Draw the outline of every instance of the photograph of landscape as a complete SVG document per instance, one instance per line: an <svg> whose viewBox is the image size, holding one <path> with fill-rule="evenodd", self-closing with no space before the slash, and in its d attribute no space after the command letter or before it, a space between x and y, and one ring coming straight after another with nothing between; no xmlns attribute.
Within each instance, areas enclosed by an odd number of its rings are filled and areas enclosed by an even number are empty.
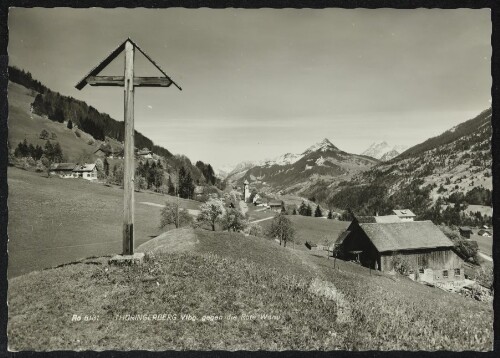
<svg viewBox="0 0 500 358"><path fill-rule="evenodd" d="M10 8L8 48L8 350L13 351L201 350L250 351L491 351L493 347L493 268L491 16L490 9L282 9Z"/></svg>

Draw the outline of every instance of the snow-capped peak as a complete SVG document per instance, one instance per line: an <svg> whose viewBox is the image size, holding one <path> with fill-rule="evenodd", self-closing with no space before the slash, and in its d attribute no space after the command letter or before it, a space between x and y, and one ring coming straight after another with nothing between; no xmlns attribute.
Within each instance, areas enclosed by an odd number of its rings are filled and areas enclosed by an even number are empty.
<svg viewBox="0 0 500 358"><path fill-rule="evenodd" d="M271 160L267 160L265 163L266 166L279 165L286 165L295 163L303 157L303 155L299 154L287 153L285 154L277 157Z"/></svg>
<svg viewBox="0 0 500 358"><path fill-rule="evenodd" d="M317 151L321 151L323 152L329 150L338 150L338 148L334 145L326 138L323 139L323 140L313 145L306 150L303 154L306 154Z"/></svg>
<svg viewBox="0 0 500 358"><path fill-rule="evenodd" d="M369 156L383 161L391 159L396 156L402 153L408 147L402 145L398 145L394 146L390 145L385 141L380 142L371 144L368 149L361 153L363 155Z"/></svg>

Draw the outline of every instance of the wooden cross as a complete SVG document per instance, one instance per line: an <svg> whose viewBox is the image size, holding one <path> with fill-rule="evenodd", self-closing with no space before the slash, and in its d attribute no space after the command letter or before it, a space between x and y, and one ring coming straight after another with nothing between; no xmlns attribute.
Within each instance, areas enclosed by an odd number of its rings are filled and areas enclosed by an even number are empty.
<svg viewBox="0 0 500 358"><path fill-rule="evenodd" d="M83 89L87 84L94 86L119 86L124 87L124 119L125 127L124 150L124 207L123 230L123 255L132 255L134 252L134 173L135 169L134 164L134 87L168 87L173 83L179 90L183 90L142 50L142 49L129 38L128 38L84 77L75 87L79 90ZM163 77L134 77L134 58L136 49L146 57L163 75ZM125 57L124 76L98 76L98 74L116 58L122 51L125 51Z"/></svg>

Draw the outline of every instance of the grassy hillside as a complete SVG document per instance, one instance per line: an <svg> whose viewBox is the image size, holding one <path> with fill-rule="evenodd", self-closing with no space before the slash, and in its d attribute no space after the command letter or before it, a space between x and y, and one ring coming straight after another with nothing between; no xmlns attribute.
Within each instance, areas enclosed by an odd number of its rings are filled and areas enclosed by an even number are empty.
<svg viewBox="0 0 500 358"><path fill-rule="evenodd" d="M269 240L244 235L196 230L189 233L185 229L172 231L153 246L168 246L187 237L192 244L168 253L153 253L142 266L124 267L108 266L105 259L93 259L48 271L36 272L10 280L9 301L10 316L8 328L10 349L77 349L135 349L158 350L174 349L281 350L335 350L492 350L492 306L402 279L374 273L370 276L369 270L351 263L338 260L334 269L332 260L316 257L306 252L281 247ZM121 320L128 315L148 315L145 321ZM73 314L83 316L80 322L72 322ZM165 314L161 321L153 314ZM85 321L85 314L96 320Z"/></svg>
<svg viewBox="0 0 500 358"><path fill-rule="evenodd" d="M93 154L101 142L96 142L92 145L87 144L91 137L81 131L81 136L77 137L74 130L68 129L65 124L52 121L30 112L30 107L34 100L36 93L16 83L9 82L8 87L9 101L9 115L8 119L9 127L8 140L13 149L26 138L28 142L37 145L44 146L46 140L39 138L40 132L44 129L51 133L55 133L57 137L52 142L58 141L62 147L63 153L67 160L75 162L82 156L89 156L94 159L97 158Z"/></svg>
<svg viewBox="0 0 500 358"><path fill-rule="evenodd" d="M293 224L296 231L295 243L297 248L307 250L304 245L306 241L318 244L323 244L326 242L331 243L338 238L339 235L347 228L350 223L346 221L330 220L322 218L309 217L298 215L288 215L287 217ZM271 219L267 221L263 221L259 223L264 229L268 228L271 223Z"/></svg>
<svg viewBox="0 0 500 358"><path fill-rule="evenodd" d="M44 175L9 167L8 174L9 195L8 199L9 217L8 235L9 264L8 271L9 278L34 270L49 267L94 255L100 256L121 252L123 209L123 190L118 187L110 187L80 179L72 179L48 178ZM145 202L163 204L168 200L177 200L169 196L145 192L135 194L135 224L136 246L159 234L160 208L142 203ZM199 202L180 199L181 206L190 209L198 209Z"/></svg>

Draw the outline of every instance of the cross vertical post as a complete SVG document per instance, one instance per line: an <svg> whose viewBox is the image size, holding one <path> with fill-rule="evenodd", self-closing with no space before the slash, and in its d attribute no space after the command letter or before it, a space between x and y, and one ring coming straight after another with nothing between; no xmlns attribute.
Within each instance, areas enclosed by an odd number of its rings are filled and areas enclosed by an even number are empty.
<svg viewBox="0 0 500 358"><path fill-rule="evenodd" d="M135 173L134 159L135 155L134 150L134 57L135 53L133 44L127 41L125 44L125 58L124 81L124 120L125 126L124 149L124 206L123 229L123 255L132 255L134 252L134 171Z"/></svg>
<svg viewBox="0 0 500 358"><path fill-rule="evenodd" d="M91 86L124 86L124 176L123 180L124 190L123 240L122 251L123 257L132 256L139 256L139 254L134 255L134 193L135 153L134 136L135 132L134 127L134 97L135 87L170 87L173 83L179 90L183 89L169 77L138 45L128 38L114 50L77 83L75 87L79 90L83 89L88 83ZM154 66L161 72L162 76L158 77L135 77L134 70L134 64L135 50L137 50ZM99 73L105 68L123 51L125 54L124 76L99 76ZM117 262L123 258L119 258Z"/></svg>

